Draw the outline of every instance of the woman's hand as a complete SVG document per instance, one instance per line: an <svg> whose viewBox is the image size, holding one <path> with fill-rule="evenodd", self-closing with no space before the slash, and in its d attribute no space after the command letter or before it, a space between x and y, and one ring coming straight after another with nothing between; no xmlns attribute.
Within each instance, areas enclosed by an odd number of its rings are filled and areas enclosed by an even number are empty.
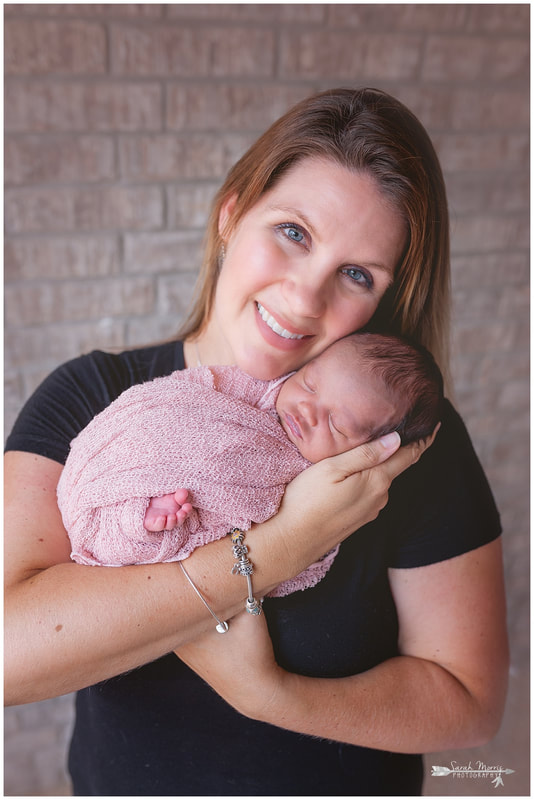
<svg viewBox="0 0 534 800"><path fill-rule="evenodd" d="M276 541L284 545L284 556L291 566L288 578L296 575L349 535L377 517L381 509L386 505L390 486L395 477L416 462L433 441L437 432L437 428L432 437L423 441L400 447L400 437L395 433L389 434L381 439L361 445L340 455L325 459L311 466L295 478L287 487L278 513L266 524L278 527Z"/></svg>
<svg viewBox="0 0 534 800"><path fill-rule="evenodd" d="M223 635L212 630L190 643L175 651L176 655L211 686L222 698L244 715L259 719L269 715L269 708L273 703L286 673L276 664L272 645L264 615L255 616L243 610L229 622L229 631Z"/></svg>

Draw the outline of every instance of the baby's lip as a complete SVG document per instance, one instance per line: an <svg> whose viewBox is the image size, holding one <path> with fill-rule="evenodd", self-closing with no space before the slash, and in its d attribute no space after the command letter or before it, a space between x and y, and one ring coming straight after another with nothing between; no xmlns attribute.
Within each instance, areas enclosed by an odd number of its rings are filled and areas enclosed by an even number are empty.
<svg viewBox="0 0 534 800"><path fill-rule="evenodd" d="M302 432L300 426L295 418L290 414L286 412L284 415L286 424L294 436L299 439L303 439Z"/></svg>

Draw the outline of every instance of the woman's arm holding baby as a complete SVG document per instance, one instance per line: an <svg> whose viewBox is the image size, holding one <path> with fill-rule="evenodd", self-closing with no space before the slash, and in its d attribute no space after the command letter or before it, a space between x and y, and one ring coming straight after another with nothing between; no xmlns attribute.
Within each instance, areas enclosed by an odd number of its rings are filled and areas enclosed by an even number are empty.
<svg viewBox="0 0 534 800"><path fill-rule="evenodd" d="M28 453L10 452L5 455L5 703L14 704L30 702L70 692L127 671L168 653L210 629L213 621L175 563L114 568L81 566L70 561L70 545L56 502L56 487L63 466L52 460ZM281 582L293 577L355 529L374 518L387 501L389 483L419 457L425 445L398 449L398 439L385 444L373 443L309 468L289 485L279 513L250 532L251 557L257 565L254 587L264 595ZM232 554L229 542L221 540L197 549L187 560L189 574L220 618L227 618L237 613L245 599L245 587L231 575ZM331 508L336 508L336 518L332 517Z"/></svg>

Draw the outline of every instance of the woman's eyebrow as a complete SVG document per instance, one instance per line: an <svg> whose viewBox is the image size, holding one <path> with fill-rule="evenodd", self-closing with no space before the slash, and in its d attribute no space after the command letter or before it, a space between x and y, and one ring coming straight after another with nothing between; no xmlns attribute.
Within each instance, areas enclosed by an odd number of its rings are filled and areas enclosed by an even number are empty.
<svg viewBox="0 0 534 800"><path fill-rule="evenodd" d="M389 278L389 286L393 283L395 271L395 267L381 263L377 262L362 262L361 265L363 267L368 267L377 269L387 274Z"/></svg>
<svg viewBox="0 0 534 800"><path fill-rule="evenodd" d="M301 220L315 237L317 233L313 225L309 219L304 212L300 210L290 206L280 205L273 205L268 207L272 211L282 212L290 216L297 217Z"/></svg>

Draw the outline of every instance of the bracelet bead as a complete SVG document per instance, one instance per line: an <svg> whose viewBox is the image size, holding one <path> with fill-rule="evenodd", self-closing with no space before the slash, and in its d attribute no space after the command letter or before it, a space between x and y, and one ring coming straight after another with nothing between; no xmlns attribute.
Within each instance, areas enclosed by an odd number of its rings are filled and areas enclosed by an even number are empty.
<svg viewBox="0 0 534 800"><path fill-rule="evenodd" d="M247 599L245 606L248 612L254 615L258 615L262 613L262 608L261 601L253 597L253 600Z"/></svg>

